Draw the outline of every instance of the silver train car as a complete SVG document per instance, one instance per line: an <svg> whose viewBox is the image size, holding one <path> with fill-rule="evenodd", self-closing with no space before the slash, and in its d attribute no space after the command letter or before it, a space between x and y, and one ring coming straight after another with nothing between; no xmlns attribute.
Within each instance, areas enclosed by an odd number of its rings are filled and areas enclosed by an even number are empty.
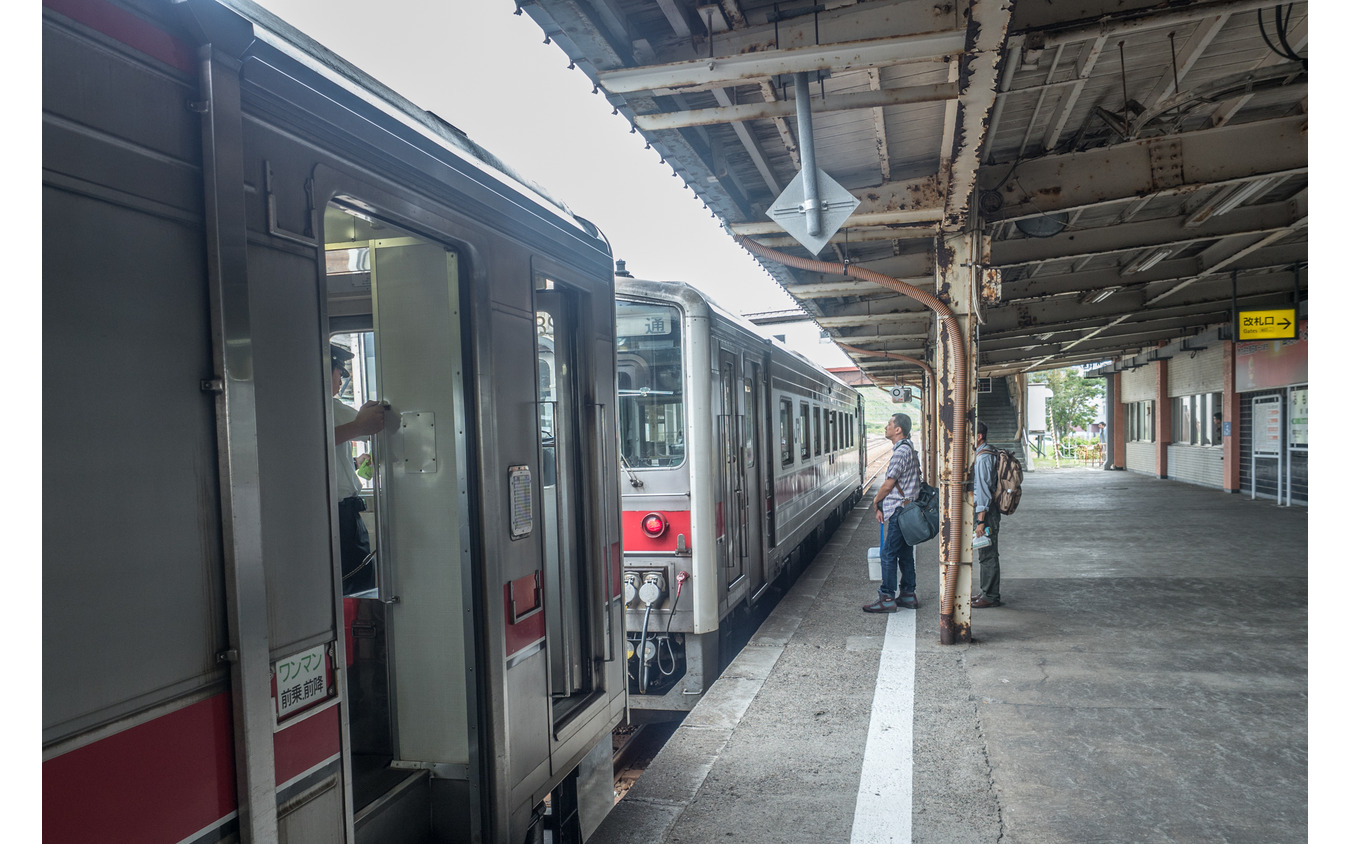
<svg viewBox="0 0 1350 844"><path fill-rule="evenodd" d="M43 0L43 432L42 809L45 842L477 842L582 841L613 804L611 733L625 715L612 255L600 232L509 172L452 126L417 108L257 7L241 0ZM372 551L359 560L369 584L343 588L339 503L358 502ZM335 394L348 405L376 401L385 427L356 446L338 442ZM342 495L338 481L367 452L374 468L354 495ZM351 356L337 369L334 343Z"/></svg>
<svg viewBox="0 0 1350 844"><path fill-rule="evenodd" d="M639 722L677 717L694 706L735 653L757 609L774 601L861 496L865 459L861 394L822 368L768 339L687 284L618 278L616 288L619 446L623 497L623 570L628 648L630 721Z"/></svg>

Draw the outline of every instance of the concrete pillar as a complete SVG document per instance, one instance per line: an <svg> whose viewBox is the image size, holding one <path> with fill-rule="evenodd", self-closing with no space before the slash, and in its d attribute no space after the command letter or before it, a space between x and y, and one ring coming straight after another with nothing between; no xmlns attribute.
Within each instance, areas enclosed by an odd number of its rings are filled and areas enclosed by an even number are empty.
<svg viewBox="0 0 1350 844"><path fill-rule="evenodd" d="M1153 364L1156 369L1155 418L1156 477L1163 479L1168 478L1167 448L1171 441L1172 407L1168 391L1168 360L1160 360Z"/></svg>
<svg viewBox="0 0 1350 844"><path fill-rule="evenodd" d="M966 353L965 389L967 413L965 420L952 419L956 382L940 327L935 319L935 370L941 407L937 435L937 452L941 483L929 480L941 490L943 512L948 513L946 484L952 473L955 425L965 427L965 472L967 481L974 451L976 400L976 349L972 338L971 300L980 292L979 266L989 264L988 251L980 234L976 232L946 238L938 247L936 291L956 315ZM938 538L941 561L958 560L952 631L942 631L943 645L970 642L972 574L973 491L966 490L960 532L961 549L951 549L945 528ZM940 564L940 584L945 583L949 562Z"/></svg>
<svg viewBox="0 0 1350 844"><path fill-rule="evenodd" d="M1240 490L1240 397L1236 389L1236 375L1235 344L1230 341L1224 341L1224 365L1221 409L1223 421L1229 433L1223 437L1222 448L1223 472L1222 470L1223 488L1226 492L1235 493Z"/></svg>
<svg viewBox="0 0 1350 844"><path fill-rule="evenodd" d="M1112 422L1111 427L1111 434L1113 446L1113 467L1123 469L1126 465L1126 454L1125 450L1126 434L1126 407L1121 398L1122 380L1122 374L1118 372L1110 376L1114 386L1114 394L1113 405L1110 410Z"/></svg>

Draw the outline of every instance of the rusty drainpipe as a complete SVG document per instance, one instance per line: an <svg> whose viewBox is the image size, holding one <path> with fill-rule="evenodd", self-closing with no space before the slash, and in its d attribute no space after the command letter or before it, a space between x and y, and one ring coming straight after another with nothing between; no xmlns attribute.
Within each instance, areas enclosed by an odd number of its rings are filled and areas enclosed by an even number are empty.
<svg viewBox="0 0 1350 844"><path fill-rule="evenodd" d="M794 256L765 247L743 236L734 234L732 238L754 255L805 271L827 274L839 274L874 283L915 300L934 311L939 319L948 343L953 367L953 430L952 469L946 481L947 523L947 565L940 602L939 632L941 644L953 644L957 642L955 623L955 596L962 551L961 529L964 512L964 481L966 472L967 398L966 356L961 332L954 313L948 305L934 295L902 281L853 264L839 264Z"/></svg>
<svg viewBox="0 0 1350 844"><path fill-rule="evenodd" d="M936 467L936 444L937 418L936 381L931 367L923 360L896 353L863 349L835 341L842 350L862 356L882 357L909 363L920 367L925 374L924 400L928 408L929 425L926 426L926 466Z"/></svg>

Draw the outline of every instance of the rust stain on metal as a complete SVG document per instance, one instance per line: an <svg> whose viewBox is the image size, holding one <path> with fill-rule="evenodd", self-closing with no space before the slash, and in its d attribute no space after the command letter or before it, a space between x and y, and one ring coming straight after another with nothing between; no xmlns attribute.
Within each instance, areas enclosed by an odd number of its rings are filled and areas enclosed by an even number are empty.
<svg viewBox="0 0 1350 844"><path fill-rule="evenodd" d="M997 304L1001 299L1001 291L1002 281L1000 268L982 268L979 276L980 292L980 300L986 304Z"/></svg>

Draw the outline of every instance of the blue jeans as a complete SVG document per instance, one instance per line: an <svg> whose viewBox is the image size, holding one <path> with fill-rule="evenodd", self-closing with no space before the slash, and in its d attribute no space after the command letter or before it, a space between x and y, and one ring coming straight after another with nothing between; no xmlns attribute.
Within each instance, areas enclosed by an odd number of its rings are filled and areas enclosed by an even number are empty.
<svg viewBox="0 0 1350 844"><path fill-rule="evenodd" d="M878 594L882 599L896 597L897 572L899 576L899 593L908 595L915 592L916 580L914 548L905 542L899 524L900 507L897 507L886 523L880 555L882 579Z"/></svg>

